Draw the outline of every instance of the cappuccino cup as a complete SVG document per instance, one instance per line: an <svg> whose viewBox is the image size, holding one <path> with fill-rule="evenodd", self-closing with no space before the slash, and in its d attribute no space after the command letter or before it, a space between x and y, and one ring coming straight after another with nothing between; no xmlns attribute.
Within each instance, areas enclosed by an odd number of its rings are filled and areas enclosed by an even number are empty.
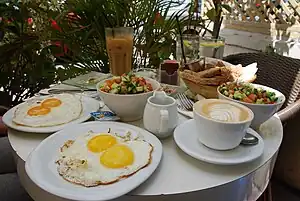
<svg viewBox="0 0 300 201"><path fill-rule="evenodd" d="M196 124L198 135L198 139L201 143L210 148L217 150L227 150L235 148L240 144L242 140L245 135L247 130L250 126L254 116L253 112L248 108L238 103L226 100L214 99L205 99L199 101L195 103L193 109L194 119Z"/></svg>

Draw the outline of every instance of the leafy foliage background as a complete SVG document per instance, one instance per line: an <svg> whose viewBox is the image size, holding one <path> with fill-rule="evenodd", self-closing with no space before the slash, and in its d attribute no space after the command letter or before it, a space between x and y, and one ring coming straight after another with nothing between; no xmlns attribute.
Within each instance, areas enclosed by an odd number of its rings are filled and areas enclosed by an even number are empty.
<svg viewBox="0 0 300 201"><path fill-rule="evenodd" d="M116 26L134 26L134 67L147 66L157 68L161 59L167 58L171 53L175 51L174 38L178 31L178 26L175 16L182 16L184 9L170 16L167 15L170 8L180 5L182 2L175 0L71 0L61 1L53 0L49 1L37 0L12 0L0 3L0 93L1 97L0 105L12 106L33 95L43 88L60 81L92 70L108 72L108 59L105 47L105 27ZM179 25L184 22L184 17L180 17ZM58 68L56 64L62 64Z"/></svg>

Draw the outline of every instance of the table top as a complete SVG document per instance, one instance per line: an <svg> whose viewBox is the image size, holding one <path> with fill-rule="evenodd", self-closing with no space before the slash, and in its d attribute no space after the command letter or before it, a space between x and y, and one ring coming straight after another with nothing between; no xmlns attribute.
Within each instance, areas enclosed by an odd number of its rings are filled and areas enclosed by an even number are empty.
<svg viewBox="0 0 300 201"><path fill-rule="evenodd" d="M162 140L163 148L163 157L160 166L148 180L130 194L133 195L163 195L174 194L198 191L215 187L234 181L238 180L257 170L276 155L281 143L283 135L283 130L281 122L277 115L275 115L261 126L260 133L264 139L265 146L263 155L258 159L250 163L231 166L214 165L199 161L187 155L177 147L172 137ZM12 147L19 157L26 161L26 159L32 150L43 140L50 134L37 134L20 132L9 128L8 135ZM179 124L189 119L179 114ZM142 120L130 123L143 128Z"/></svg>

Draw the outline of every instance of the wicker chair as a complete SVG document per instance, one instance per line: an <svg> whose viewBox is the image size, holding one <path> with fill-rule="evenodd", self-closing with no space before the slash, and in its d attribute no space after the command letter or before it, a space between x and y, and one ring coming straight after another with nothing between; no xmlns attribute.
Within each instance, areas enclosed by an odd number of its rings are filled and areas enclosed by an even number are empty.
<svg viewBox="0 0 300 201"><path fill-rule="evenodd" d="M294 188L300 189L300 176L299 172L300 166L300 148L299 144L300 140L300 124L299 126L300 118L300 102L299 98L300 86L300 59L294 59L278 55L261 53L240 53L242 54L231 55L223 59L233 64L241 64L244 66L254 62L258 62L258 69L256 83L269 86L282 92L286 97L286 102L278 113L284 127L284 136L275 167L273 177L280 180Z"/></svg>

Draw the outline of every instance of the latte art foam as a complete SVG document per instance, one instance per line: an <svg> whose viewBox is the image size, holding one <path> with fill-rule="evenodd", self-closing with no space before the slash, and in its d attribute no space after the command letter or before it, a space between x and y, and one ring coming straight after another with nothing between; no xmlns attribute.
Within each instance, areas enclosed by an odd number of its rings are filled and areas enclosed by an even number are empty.
<svg viewBox="0 0 300 201"><path fill-rule="evenodd" d="M248 116L248 113L243 109L230 104L222 103L208 103L210 104L205 104L202 109L202 112L209 118L220 121L231 122L238 122L246 120Z"/></svg>

